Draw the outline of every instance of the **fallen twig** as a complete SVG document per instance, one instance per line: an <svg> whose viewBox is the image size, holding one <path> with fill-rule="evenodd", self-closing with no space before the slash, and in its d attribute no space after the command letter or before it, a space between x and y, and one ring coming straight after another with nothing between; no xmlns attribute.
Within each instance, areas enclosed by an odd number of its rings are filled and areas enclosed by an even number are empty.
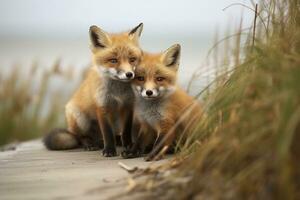
<svg viewBox="0 0 300 200"><path fill-rule="evenodd" d="M121 168L125 170L129 173L133 173L137 171L139 168L137 167L130 167L127 165L121 162L118 162L118 164Z"/></svg>

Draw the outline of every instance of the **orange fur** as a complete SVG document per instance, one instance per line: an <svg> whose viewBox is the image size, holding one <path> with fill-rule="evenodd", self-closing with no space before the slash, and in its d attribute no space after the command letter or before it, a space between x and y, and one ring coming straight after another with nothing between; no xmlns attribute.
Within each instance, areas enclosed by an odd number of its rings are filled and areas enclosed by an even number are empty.
<svg viewBox="0 0 300 200"><path fill-rule="evenodd" d="M163 53L157 54L144 53L140 64L136 71L136 77L132 84L136 96L135 111L135 115L140 124L142 137L153 133L154 132L156 140L161 139L161 141L157 141L152 152L148 155L147 160L151 160L155 159L159 152L165 146L170 149L176 138L181 137L185 129L187 133L195 126L195 122L201 117L202 110L200 105L194 98L190 96L176 84L178 65L179 67L180 45L174 45ZM154 94L158 95L154 97L145 95L149 89ZM164 90L159 91L163 86Z"/></svg>
<svg viewBox="0 0 300 200"><path fill-rule="evenodd" d="M133 107L132 103L133 94L130 85L130 81L134 76L134 69L139 64L142 53L138 40L142 30L143 24L141 24L129 32L111 34L107 33L96 26L91 26L90 31L92 58L93 65L88 71L84 80L66 105L65 114L68 127L64 133L69 133L73 135L78 139L90 137L90 132L93 121L97 120L100 126L101 133L104 134L103 128L107 127L109 122L109 128L115 127L111 123L125 108L129 110ZM111 153L104 153L105 156L113 156L116 154L114 146ZM105 133L104 138L104 150L105 152L107 143L106 136L110 134ZM49 136L48 141L56 141ZM50 150L52 145L47 145L47 141L45 143ZM121 124L121 130L124 130L124 124ZM125 118L129 118L130 116L121 115ZM126 77L129 71L131 76ZM119 130L113 130L114 134ZM85 143L81 141L79 143ZM127 119L121 120L126 121Z"/></svg>

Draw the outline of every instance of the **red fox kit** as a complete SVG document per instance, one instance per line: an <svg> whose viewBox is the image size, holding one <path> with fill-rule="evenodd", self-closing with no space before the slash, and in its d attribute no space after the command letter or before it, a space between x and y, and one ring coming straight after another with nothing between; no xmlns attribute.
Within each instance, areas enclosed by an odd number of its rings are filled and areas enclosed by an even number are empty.
<svg viewBox="0 0 300 200"><path fill-rule="evenodd" d="M146 158L146 160L153 160L162 149L163 147L170 148L177 137L181 137L184 129L193 128L190 123L200 117L201 113L201 108L197 101L190 96L176 85L176 79L180 55L180 45L177 44L172 46L164 52L159 54L154 54L144 53L141 62L136 70L136 75L132 85L135 95L135 104L134 108L136 117L140 125L140 132L136 141L129 153L123 157L133 157L138 156L139 152L147 145L143 140L150 135L153 131L156 137L153 149ZM187 116L180 119L180 117L185 115Z"/></svg>
<svg viewBox="0 0 300 200"><path fill-rule="evenodd" d="M109 34L94 25L90 27L90 35L93 65L89 70L84 80L67 104L65 108L65 113L68 127L67 130L59 129L54 130L44 138L44 142L47 148L53 150L59 150L76 148L81 145L88 150L95 150L101 148L100 137L95 131L90 129L96 128L93 124L99 124L104 143L103 155L108 157L116 155L115 138L112 124L119 116L121 123L122 140L124 148L130 146L131 142L131 130L133 110L133 103L134 95L131 87L130 82L135 76L134 70L139 63L142 52L139 46L139 38L142 31L143 25L142 23L130 31L117 34Z"/></svg>

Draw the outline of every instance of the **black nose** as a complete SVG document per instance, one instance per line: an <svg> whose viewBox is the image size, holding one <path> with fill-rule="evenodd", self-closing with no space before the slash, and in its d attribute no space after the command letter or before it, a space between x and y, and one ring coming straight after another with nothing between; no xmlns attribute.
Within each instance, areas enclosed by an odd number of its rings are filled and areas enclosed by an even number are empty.
<svg viewBox="0 0 300 200"><path fill-rule="evenodd" d="M129 78L133 77L133 73L131 72L127 72L126 75L127 78Z"/></svg>
<svg viewBox="0 0 300 200"><path fill-rule="evenodd" d="M150 90L147 90L146 93L147 96L150 96L154 93Z"/></svg>

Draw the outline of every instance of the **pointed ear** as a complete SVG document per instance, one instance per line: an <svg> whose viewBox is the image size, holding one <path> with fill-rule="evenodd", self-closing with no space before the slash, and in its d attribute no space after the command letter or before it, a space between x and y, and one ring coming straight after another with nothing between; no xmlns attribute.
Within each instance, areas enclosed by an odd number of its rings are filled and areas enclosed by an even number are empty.
<svg viewBox="0 0 300 200"><path fill-rule="evenodd" d="M109 46L111 41L108 34L104 31L102 30L98 27L94 25L90 27L89 32L91 42L92 46L92 47L97 48L103 48Z"/></svg>
<svg viewBox="0 0 300 200"><path fill-rule="evenodd" d="M168 67L178 67L179 63L180 57L181 46L179 44L175 44L169 48L162 54L161 58L163 63Z"/></svg>
<svg viewBox="0 0 300 200"><path fill-rule="evenodd" d="M129 33L130 38L136 42L138 42L139 39L141 35L143 28L143 23L140 23L139 25L134 28L130 31L129 31L128 35Z"/></svg>

